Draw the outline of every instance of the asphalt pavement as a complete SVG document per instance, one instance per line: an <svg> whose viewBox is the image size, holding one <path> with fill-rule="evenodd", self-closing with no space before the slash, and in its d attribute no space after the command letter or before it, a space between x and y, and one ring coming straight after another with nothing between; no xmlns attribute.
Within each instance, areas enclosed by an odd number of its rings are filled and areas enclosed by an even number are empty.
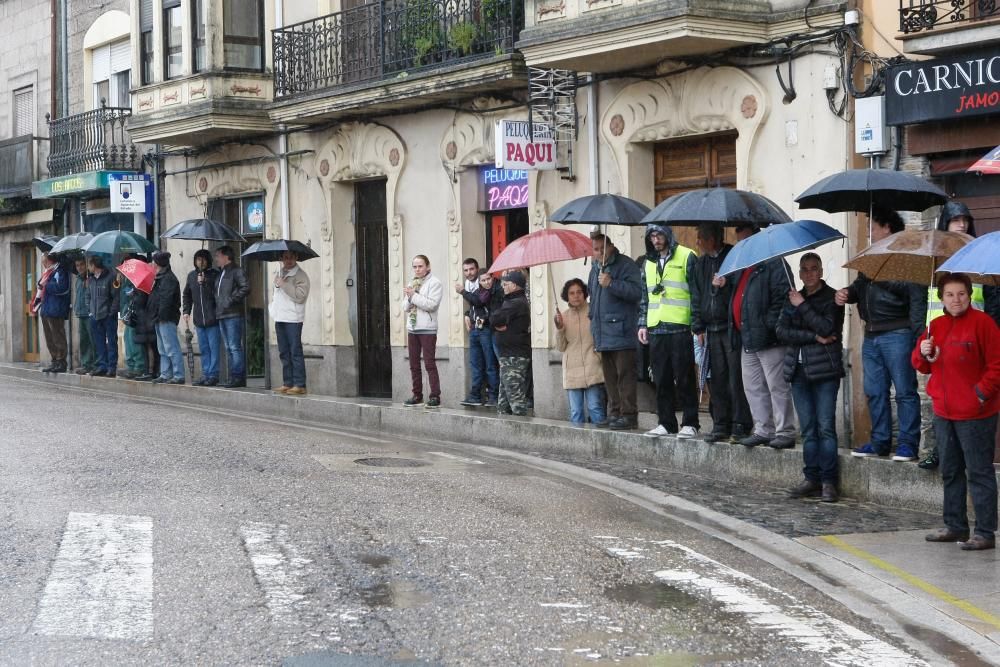
<svg viewBox="0 0 1000 667"><path fill-rule="evenodd" d="M220 414L0 378L0 663L37 665L180 664L368 665L373 664L600 664L864 665L985 664L944 637L921 642L883 627L768 560L685 521L673 519L623 495L596 489L582 468L567 466L549 472L541 459L517 461L470 445L274 422L267 419Z"/></svg>

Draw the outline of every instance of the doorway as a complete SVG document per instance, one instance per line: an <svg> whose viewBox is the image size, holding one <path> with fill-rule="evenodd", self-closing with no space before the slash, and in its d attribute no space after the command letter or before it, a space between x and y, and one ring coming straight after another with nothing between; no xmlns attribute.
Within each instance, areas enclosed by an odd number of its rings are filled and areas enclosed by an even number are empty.
<svg viewBox="0 0 1000 667"><path fill-rule="evenodd" d="M359 396L377 398L392 398L392 361L389 336L388 243L385 180L362 181L355 184L355 212L358 326L357 349L359 388Z"/></svg>
<svg viewBox="0 0 1000 667"><path fill-rule="evenodd" d="M488 222L487 236L488 259L486 266L490 266L498 255L513 241L528 234L529 230L528 210L524 208L517 208L502 211L491 212L486 214Z"/></svg>
<svg viewBox="0 0 1000 667"><path fill-rule="evenodd" d="M31 312L31 306L37 283L37 272L38 260L36 248L32 245L26 245L19 248L20 256L22 281L22 309L24 338L22 360L26 362L38 362L40 346L39 339L39 320L37 315Z"/></svg>

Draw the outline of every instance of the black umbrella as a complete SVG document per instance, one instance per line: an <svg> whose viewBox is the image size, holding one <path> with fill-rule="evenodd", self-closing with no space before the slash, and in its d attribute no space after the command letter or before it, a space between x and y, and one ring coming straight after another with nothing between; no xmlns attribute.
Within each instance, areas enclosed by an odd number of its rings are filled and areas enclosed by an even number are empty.
<svg viewBox="0 0 1000 667"><path fill-rule="evenodd" d="M241 254L246 259L269 262L276 262L281 260L281 255L287 251L295 253L297 260L302 261L313 258L317 258L318 254L308 246L298 241L292 240L275 239L256 242Z"/></svg>
<svg viewBox="0 0 1000 667"><path fill-rule="evenodd" d="M841 172L824 178L807 189L795 200L801 208L812 208L830 212L870 212L873 207L882 207L897 211L922 211L932 206L943 204L948 198L945 192L922 178L903 172L885 169L855 169Z"/></svg>
<svg viewBox="0 0 1000 667"><path fill-rule="evenodd" d="M49 252L55 254L77 251L83 252L83 248L89 244L93 239L95 235L84 232L80 232L59 239L52 247Z"/></svg>
<svg viewBox="0 0 1000 667"><path fill-rule="evenodd" d="M186 352L188 371L189 372L188 376L191 381L194 381L195 365L193 342L194 335L189 326L188 326L184 332L184 336L186 347Z"/></svg>
<svg viewBox="0 0 1000 667"><path fill-rule="evenodd" d="M232 242L246 243L246 239L228 226L211 220L202 218L186 220L176 224L161 234L161 238L209 241Z"/></svg>
<svg viewBox="0 0 1000 667"><path fill-rule="evenodd" d="M648 214L650 209L642 203L626 197L610 194L600 194L581 197L564 204L549 217L553 221L565 224L586 224L636 226L642 224L642 218Z"/></svg>
<svg viewBox="0 0 1000 667"><path fill-rule="evenodd" d="M60 237L52 235L42 235L33 238L33 242L37 249L45 253L50 252L53 246L59 241Z"/></svg>
<svg viewBox="0 0 1000 667"><path fill-rule="evenodd" d="M694 226L707 222L713 222L726 226L754 225L761 228L771 225L790 222L791 218L774 202L760 194L734 189L716 187L693 190L675 195L663 201L642 220L643 224L658 224L670 226Z"/></svg>

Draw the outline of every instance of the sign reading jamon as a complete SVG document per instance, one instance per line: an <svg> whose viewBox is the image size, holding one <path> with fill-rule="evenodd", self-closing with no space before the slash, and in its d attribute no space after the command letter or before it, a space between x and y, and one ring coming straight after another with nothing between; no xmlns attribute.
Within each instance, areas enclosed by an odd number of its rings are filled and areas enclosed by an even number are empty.
<svg viewBox="0 0 1000 667"><path fill-rule="evenodd" d="M527 170L556 170L556 145L551 127L545 124L522 121L501 120L497 122L495 134L496 138L496 167L500 169Z"/></svg>

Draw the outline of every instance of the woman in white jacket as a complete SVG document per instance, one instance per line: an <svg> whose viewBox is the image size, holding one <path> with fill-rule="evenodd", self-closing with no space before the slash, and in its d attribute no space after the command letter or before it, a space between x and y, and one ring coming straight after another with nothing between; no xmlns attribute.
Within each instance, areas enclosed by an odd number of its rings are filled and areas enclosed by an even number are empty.
<svg viewBox="0 0 1000 667"><path fill-rule="evenodd" d="M282 369L283 384L274 392L286 395L303 395L307 393L305 363L301 338L305 311L305 303L308 297L310 286L309 278L297 263L297 256L294 252L286 251L281 256L282 269L274 276L274 294L270 304L270 313L275 322L275 327Z"/></svg>
<svg viewBox="0 0 1000 667"><path fill-rule="evenodd" d="M430 387L430 393L426 404L428 408L440 408L440 385L435 356L438 324L438 310L443 294L443 285L435 276L431 275L429 259L423 255L416 255L412 262L414 277L404 290L403 311L407 319L408 351L412 385L412 397L403 403L409 407L424 404L421 366L420 361L423 356Z"/></svg>

